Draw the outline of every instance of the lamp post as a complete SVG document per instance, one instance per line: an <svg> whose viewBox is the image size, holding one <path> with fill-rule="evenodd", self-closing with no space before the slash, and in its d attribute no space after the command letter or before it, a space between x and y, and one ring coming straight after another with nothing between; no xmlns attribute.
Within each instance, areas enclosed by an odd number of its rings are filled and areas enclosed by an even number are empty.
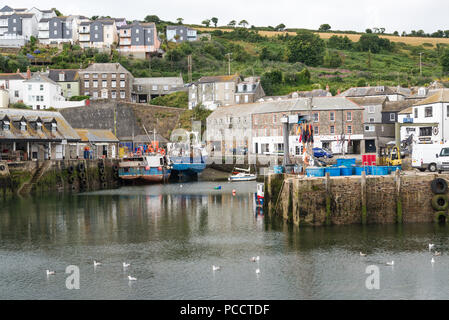
<svg viewBox="0 0 449 320"><path fill-rule="evenodd" d="M283 124L283 136L284 150L284 154L283 165L284 167L289 164L289 131L288 133L289 121L288 116L284 115L281 119L281 123Z"/></svg>

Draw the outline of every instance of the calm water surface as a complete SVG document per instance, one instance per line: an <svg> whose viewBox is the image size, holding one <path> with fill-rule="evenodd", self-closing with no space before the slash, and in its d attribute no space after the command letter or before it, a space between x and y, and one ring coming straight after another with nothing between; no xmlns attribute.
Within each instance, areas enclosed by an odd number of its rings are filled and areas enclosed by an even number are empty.
<svg viewBox="0 0 449 320"><path fill-rule="evenodd" d="M0 299L445 299L449 298L449 229L431 224L418 224L401 226L356 226L309 228L293 228L278 220L270 221L261 214L256 214L253 205L253 194L257 184L243 182L235 184L222 183L222 190L213 190L217 183L199 182L178 184L131 187L71 196L48 196L44 198L27 198L3 203L0 209ZM65 284L66 278L65 269L68 265L77 265L80 269L80 290L67 290ZM366 268L370 265L378 265L380 273L380 290L369 290L365 288ZM434 266L430 262L432 257L427 248L428 243L435 243L442 256L436 257ZM46 269L56 270L56 276L46 277ZM122 265L124 261L132 263L128 271L124 271ZM94 268L93 259L101 261L104 265ZM250 257L259 255L259 263L250 262ZM221 271L212 272L212 265L221 265ZM137 278L137 282L128 282L128 273ZM385 266L386 261L395 261L395 267ZM367 257L360 257L359 251L368 253ZM232 196L232 188L238 189L236 196ZM260 268L260 275L255 273L256 268Z"/></svg>

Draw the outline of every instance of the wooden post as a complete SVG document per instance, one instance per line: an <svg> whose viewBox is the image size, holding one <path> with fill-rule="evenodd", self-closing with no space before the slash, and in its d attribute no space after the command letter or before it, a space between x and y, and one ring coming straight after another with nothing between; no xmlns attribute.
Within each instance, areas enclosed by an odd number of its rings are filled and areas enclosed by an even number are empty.
<svg viewBox="0 0 449 320"><path fill-rule="evenodd" d="M396 170L395 172L395 176L394 181L395 181L396 207L397 222L398 224L402 224L403 220L402 203L400 191L401 187L401 183L400 170Z"/></svg>
<svg viewBox="0 0 449 320"><path fill-rule="evenodd" d="M366 191L366 172L364 171L362 171L361 180L361 196L362 216L362 224L365 225L367 224L367 201L366 196L367 198Z"/></svg>
<svg viewBox="0 0 449 320"><path fill-rule="evenodd" d="M326 225L331 225L331 189L330 191L331 184L330 173L328 172L326 172L325 180L326 200Z"/></svg>

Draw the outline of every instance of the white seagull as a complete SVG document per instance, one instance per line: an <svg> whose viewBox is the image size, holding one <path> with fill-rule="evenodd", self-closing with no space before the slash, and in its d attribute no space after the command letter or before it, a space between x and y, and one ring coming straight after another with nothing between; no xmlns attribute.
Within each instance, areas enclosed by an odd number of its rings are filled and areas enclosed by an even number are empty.
<svg viewBox="0 0 449 320"><path fill-rule="evenodd" d="M55 275L55 271L46 270L46 272L47 276L51 275Z"/></svg>
<svg viewBox="0 0 449 320"><path fill-rule="evenodd" d="M435 251L434 254L434 256L441 256L441 252Z"/></svg>
<svg viewBox="0 0 449 320"><path fill-rule="evenodd" d="M433 257L431 260L432 265L434 262L435 264L435 261Z"/></svg>
<svg viewBox="0 0 449 320"><path fill-rule="evenodd" d="M366 257L366 254L361 252L360 251L360 256L364 257L365 255Z"/></svg>
<svg viewBox="0 0 449 320"><path fill-rule="evenodd" d="M101 262L98 262L94 260L94 266L98 266L101 265Z"/></svg>
<svg viewBox="0 0 449 320"><path fill-rule="evenodd" d="M259 274L260 273L260 269L258 268L255 270L256 274Z"/></svg>
<svg viewBox="0 0 449 320"><path fill-rule="evenodd" d="M213 271L216 271L221 269L220 266L217 266L213 265L212 268Z"/></svg>
<svg viewBox="0 0 449 320"><path fill-rule="evenodd" d="M259 261L260 259L260 257L258 256L254 257L252 257L251 260L253 262Z"/></svg>
<svg viewBox="0 0 449 320"><path fill-rule="evenodd" d="M136 278L129 275L128 276L129 281L136 281L137 279Z"/></svg>
<svg viewBox="0 0 449 320"><path fill-rule="evenodd" d="M394 261L392 261L390 262L385 263L389 266L394 266Z"/></svg>
<svg viewBox="0 0 449 320"><path fill-rule="evenodd" d="M431 251L434 247L436 245L432 244L428 244L429 251Z"/></svg>
<svg viewBox="0 0 449 320"><path fill-rule="evenodd" d="M123 267L126 268L130 266L130 264L125 262L123 262Z"/></svg>

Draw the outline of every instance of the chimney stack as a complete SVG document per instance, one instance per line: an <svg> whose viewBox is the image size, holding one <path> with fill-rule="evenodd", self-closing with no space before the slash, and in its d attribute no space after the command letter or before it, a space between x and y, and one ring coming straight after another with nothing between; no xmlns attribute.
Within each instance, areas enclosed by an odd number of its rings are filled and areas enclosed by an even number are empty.
<svg viewBox="0 0 449 320"><path fill-rule="evenodd" d="M326 87L326 91L329 92L330 88L329 90L329 85L327 83Z"/></svg>
<svg viewBox="0 0 449 320"><path fill-rule="evenodd" d="M20 73L20 69L18 68L16 72L18 75Z"/></svg>
<svg viewBox="0 0 449 320"><path fill-rule="evenodd" d="M26 75L27 79L31 79L31 72L29 66L27 68L27 77Z"/></svg>
<svg viewBox="0 0 449 320"><path fill-rule="evenodd" d="M342 90L338 89L337 94L338 95L340 95L341 91Z"/></svg>

